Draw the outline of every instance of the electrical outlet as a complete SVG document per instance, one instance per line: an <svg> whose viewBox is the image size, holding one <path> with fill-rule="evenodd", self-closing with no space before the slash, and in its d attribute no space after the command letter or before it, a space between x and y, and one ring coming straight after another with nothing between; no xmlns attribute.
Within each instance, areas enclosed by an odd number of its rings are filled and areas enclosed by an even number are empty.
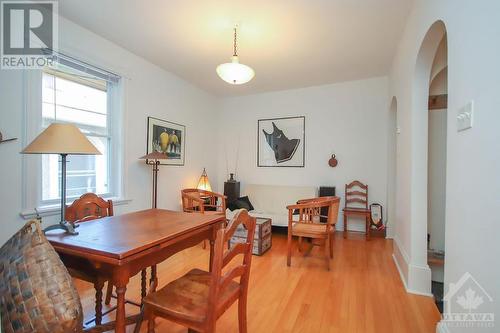
<svg viewBox="0 0 500 333"><path fill-rule="evenodd" d="M466 105L460 109L460 111L457 115L457 130L458 132L466 130L472 128L473 124L473 101L471 101Z"/></svg>

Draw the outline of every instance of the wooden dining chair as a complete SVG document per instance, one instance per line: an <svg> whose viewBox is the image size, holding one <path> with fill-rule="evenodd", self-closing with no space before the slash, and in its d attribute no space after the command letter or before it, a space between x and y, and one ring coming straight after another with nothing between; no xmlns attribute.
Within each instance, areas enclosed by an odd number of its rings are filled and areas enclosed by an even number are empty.
<svg viewBox="0 0 500 333"><path fill-rule="evenodd" d="M81 223L108 216L113 216L113 204L112 200L105 200L93 193L86 193L74 201L71 205L66 208L65 215L65 220L71 222L76 222ZM68 270L73 277L92 283L95 289L95 318L88 322L95 321L96 325L102 324L102 289L107 281L107 289L105 299L105 304L109 306L114 286L110 282L112 276L104 274L96 269L91 269L91 264L89 261L88 273L81 273L84 271L79 267L72 267L69 257L64 261L67 265Z"/></svg>
<svg viewBox="0 0 500 333"><path fill-rule="evenodd" d="M345 185L345 205L343 210L344 226L344 230L343 235L345 239L347 236L347 227L348 217L353 216L361 217L365 219L366 237L367 241L370 237L370 211L368 207L368 185L364 184L357 180Z"/></svg>
<svg viewBox="0 0 500 333"><path fill-rule="evenodd" d="M314 240L317 239L322 240L325 246L325 257L328 271L330 268L330 259L333 258L333 236L338 218L340 199L332 196L330 197L322 197L300 200L294 205L287 206L288 212L288 231L287 254L287 266L291 266L292 244L292 236L298 236L299 250L301 253L302 238L306 238ZM321 215L321 208L328 208L328 215L326 216L326 223L320 222L320 217L325 217ZM294 221L294 212L298 212L298 218ZM311 245L319 245L322 243L316 243L312 240Z"/></svg>
<svg viewBox="0 0 500 333"><path fill-rule="evenodd" d="M113 216L113 204L112 200L106 200L93 193L86 193L74 201L70 206L66 208L65 215L66 221L82 223L104 217ZM92 266L92 263L88 262L88 267L84 270L80 267L72 267L71 259L65 258L65 262L71 275L79 279L89 282L93 284L96 292L95 297L95 318L85 323L86 325L94 320L97 326L102 323L103 312L102 311L102 288L107 281L107 288L105 298L105 304L109 305L111 301L113 289L113 285L110 283L112 276ZM143 298L146 294L146 270L141 271L141 295ZM156 266L152 266L151 279L155 279L156 275ZM105 314L114 311L115 306L107 310ZM140 304L130 301L126 301L139 307ZM84 271L90 273L81 273Z"/></svg>
<svg viewBox="0 0 500 333"><path fill-rule="evenodd" d="M213 261L211 267L211 273L198 269L193 269L180 278L171 282L158 291L154 291L147 295L143 302L143 307L134 332L138 333L143 319L148 321L148 333L154 332L154 317L159 316L189 328L189 331L204 332L210 333L215 332L217 319L238 299L238 308L239 333L247 333L246 307L253 243L256 221L254 217L249 216L247 210L239 210L226 227L219 230L216 237ZM245 242L236 244L226 251L225 246L241 223L247 230L247 237ZM156 286L151 286L150 290L154 290ZM239 282L234 280L239 278Z"/></svg>
<svg viewBox="0 0 500 333"><path fill-rule="evenodd" d="M194 189L182 189L181 192L182 203L183 211L191 213L212 214L220 214L225 216L226 212L226 201L227 197L225 195L214 192L204 190ZM203 242L203 249L207 248L205 239Z"/></svg>

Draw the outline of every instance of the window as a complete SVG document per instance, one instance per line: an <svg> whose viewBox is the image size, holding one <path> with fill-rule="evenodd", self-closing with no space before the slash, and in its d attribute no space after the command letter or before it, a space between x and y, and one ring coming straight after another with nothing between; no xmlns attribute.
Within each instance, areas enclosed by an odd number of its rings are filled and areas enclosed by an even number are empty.
<svg viewBox="0 0 500 333"><path fill-rule="evenodd" d="M61 55L56 65L50 68L46 68L42 71L41 84L41 96L42 102L40 132L54 122L73 123L80 129L103 155L68 155L67 172L67 197L69 202L88 192L92 192L105 197L114 197L119 196L119 182L116 176L118 167L116 162L118 141L117 134L119 129L113 128L120 122L116 122L119 104L116 98L120 80L118 76L104 71ZM61 166L59 155L41 155L41 172L38 178L39 197L37 206L46 206L59 203L60 197Z"/></svg>

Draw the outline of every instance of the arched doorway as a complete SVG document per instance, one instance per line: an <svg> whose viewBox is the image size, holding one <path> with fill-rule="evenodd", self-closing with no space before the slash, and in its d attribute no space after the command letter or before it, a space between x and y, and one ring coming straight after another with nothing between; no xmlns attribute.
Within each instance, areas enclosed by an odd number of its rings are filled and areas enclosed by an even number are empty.
<svg viewBox="0 0 500 333"><path fill-rule="evenodd" d="M435 157L434 150L430 151L430 147L434 148L436 141L435 129L439 127L429 123L434 117L429 114L431 83L447 65L447 53L443 58L442 46L446 47L447 42L446 35L446 27L442 21L437 21L429 29L425 36L416 59L415 71L413 85L411 123L411 139L412 143L411 162L411 257L409 280L409 288L431 295L431 282L432 278L431 269L428 263L428 229L429 214L435 212L436 205L429 207L429 194L434 192L433 186L429 186L429 176L435 177L435 170L438 161ZM446 146L446 134L439 133L444 141L442 145ZM446 161L441 167L446 171ZM444 217L440 220L444 227ZM445 115L444 124L446 125L447 119ZM445 191L445 181L443 185Z"/></svg>

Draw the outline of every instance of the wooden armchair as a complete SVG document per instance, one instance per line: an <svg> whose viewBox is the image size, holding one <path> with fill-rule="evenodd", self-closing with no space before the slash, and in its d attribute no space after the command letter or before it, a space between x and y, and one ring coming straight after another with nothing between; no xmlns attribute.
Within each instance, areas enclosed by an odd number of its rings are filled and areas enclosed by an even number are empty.
<svg viewBox="0 0 500 333"><path fill-rule="evenodd" d="M347 236L347 224L349 216L355 216L365 218L366 231L366 239L370 239L370 211L368 208L368 186L356 180L345 185L345 206L343 210L344 220L344 231L343 235L345 239Z"/></svg>
<svg viewBox="0 0 500 333"><path fill-rule="evenodd" d="M287 265L291 266L292 242L292 236L298 236L299 240L299 252L301 249L302 237L314 239L320 239L324 241L325 247L327 269L330 270L330 259L333 258L333 235L338 217L340 199L337 197L320 197L301 200L296 204L287 206L289 212L288 227ZM321 216L321 208L328 208L328 214L326 223L319 222ZM294 210L298 210L298 220L294 221L293 216ZM311 245L317 245L313 241Z"/></svg>
<svg viewBox="0 0 500 333"><path fill-rule="evenodd" d="M253 240L256 222L255 218L249 216L247 210L240 210L229 223L227 227L218 231L215 243L214 255L210 272L194 269L178 279L171 282L161 289L146 296L143 303L143 308L134 332L138 333L143 319L148 320L148 332L154 332L154 316L159 316L188 327L190 331L215 333L216 320L238 299L239 333L247 333L246 309L248 285L252 255ZM236 244L225 252L225 245L241 223L247 230L247 237L245 242ZM235 258L241 262L236 265ZM156 286L152 286L149 290L154 290ZM239 282L235 281L239 277ZM230 264L229 268L225 269Z"/></svg>
<svg viewBox="0 0 500 333"><path fill-rule="evenodd" d="M194 189L182 189L181 192L183 211L191 213L212 214L221 214L225 216L226 212L226 201L227 197L225 195L214 192L204 190ZM203 249L207 248L206 247L206 241L203 241Z"/></svg>
<svg viewBox="0 0 500 333"><path fill-rule="evenodd" d="M226 196L218 193L204 190L194 189L184 189L181 191L183 211L186 212L194 212L214 214L225 214L226 208Z"/></svg>

